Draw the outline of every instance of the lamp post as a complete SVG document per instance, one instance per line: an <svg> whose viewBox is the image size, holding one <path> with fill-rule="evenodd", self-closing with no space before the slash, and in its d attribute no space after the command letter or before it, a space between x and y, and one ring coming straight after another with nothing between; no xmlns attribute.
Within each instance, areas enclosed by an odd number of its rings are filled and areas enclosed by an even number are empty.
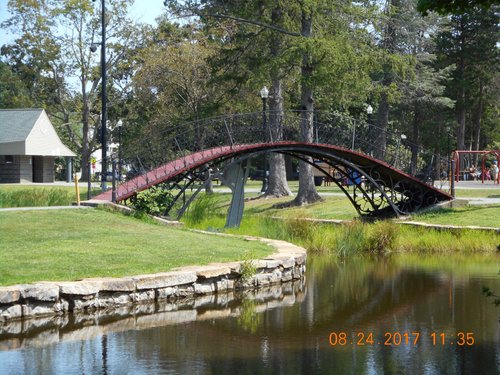
<svg viewBox="0 0 500 375"><path fill-rule="evenodd" d="M400 148L401 142L407 139L407 137L405 134L401 134L399 138L398 139L397 150L395 166L397 169L399 166L399 162Z"/></svg>
<svg viewBox="0 0 500 375"><path fill-rule="evenodd" d="M263 140L266 144L268 140L267 133L266 109L267 100L269 95L269 91L265 85L260 91L260 95L262 100L263 106L262 116L263 130ZM264 169L263 182L262 186L261 191L264 194L267 189L267 153L265 153L264 156Z"/></svg>
<svg viewBox="0 0 500 375"><path fill-rule="evenodd" d="M373 112L373 108L369 103L366 109L368 125L368 137L370 138L372 134L371 116ZM368 151L369 154L372 155L372 146L369 146L367 151ZM353 136L353 150L354 148L354 134Z"/></svg>
<svg viewBox="0 0 500 375"><path fill-rule="evenodd" d="M371 121L371 116L373 112L373 107L370 105L369 104L366 108L366 112L368 116L368 122L370 125Z"/></svg>
<svg viewBox="0 0 500 375"><path fill-rule="evenodd" d="M121 153L122 151L122 144L121 146L122 140L122 127L123 123L121 119L120 119L117 124L118 132L118 181L121 182L122 159Z"/></svg>
<svg viewBox="0 0 500 375"><path fill-rule="evenodd" d="M101 0L101 43L92 43L90 48L93 53L97 50L97 45L101 45L101 68L102 84L101 99L102 103L101 118L101 144L102 152L101 161L102 165L101 178L101 187L103 192L107 190L106 180L107 164L107 145L106 134L107 112L107 104L106 81L107 81L106 74L106 50L105 41L106 37L105 16L105 0Z"/></svg>
<svg viewBox="0 0 500 375"><path fill-rule="evenodd" d="M451 174L451 161L450 157L451 153L451 129L447 129L448 137L448 148L446 151L447 156L448 154L448 158L446 162L446 164L448 169L446 172L448 177L452 176L451 177L451 178L455 177Z"/></svg>

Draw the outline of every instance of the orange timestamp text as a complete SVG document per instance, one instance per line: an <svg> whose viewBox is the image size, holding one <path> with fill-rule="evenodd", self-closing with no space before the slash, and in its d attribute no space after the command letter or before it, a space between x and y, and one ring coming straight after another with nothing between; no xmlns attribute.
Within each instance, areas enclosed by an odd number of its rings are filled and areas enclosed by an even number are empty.
<svg viewBox="0 0 500 375"><path fill-rule="evenodd" d="M329 342L330 346L344 346L348 345L365 346L375 345L388 346L416 346L420 341L424 339L434 346L473 346L475 343L474 333L470 332L457 332L452 334L441 332L433 332L422 334L419 332L386 332L381 336L377 336L372 332L353 332L349 333L340 331L341 332L331 332L329 335Z"/></svg>

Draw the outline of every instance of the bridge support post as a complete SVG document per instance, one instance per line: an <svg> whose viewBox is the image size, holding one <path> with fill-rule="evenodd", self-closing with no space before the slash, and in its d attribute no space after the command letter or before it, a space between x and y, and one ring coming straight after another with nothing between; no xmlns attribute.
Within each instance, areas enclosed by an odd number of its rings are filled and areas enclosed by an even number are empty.
<svg viewBox="0 0 500 375"><path fill-rule="evenodd" d="M244 206L244 187L248 174L249 169L248 167L248 163L246 160L239 163L232 164L225 168L221 177L222 182L232 190L232 196L231 203L229 208L225 228L235 227L239 227L241 222Z"/></svg>

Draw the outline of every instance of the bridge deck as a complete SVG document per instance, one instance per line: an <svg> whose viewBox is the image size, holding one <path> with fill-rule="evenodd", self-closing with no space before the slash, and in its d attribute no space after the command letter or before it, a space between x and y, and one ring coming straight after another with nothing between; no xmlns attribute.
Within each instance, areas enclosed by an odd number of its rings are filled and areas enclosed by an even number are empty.
<svg viewBox="0 0 500 375"><path fill-rule="evenodd" d="M411 176L381 161L364 154L339 147L326 144L317 144L283 141L271 143L241 144L230 146L217 147L193 153L172 161L150 171L143 175L134 178L118 186L116 190L116 198L118 202L129 198L135 194L150 187L170 180L208 164L216 163L229 158L258 153L265 151L305 155L343 165L349 168L356 168L364 173L363 174L382 190L390 190L410 196L419 195L419 199L430 196L433 203L453 199L450 195ZM96 200L111 201L113 193L109 190L93 198Z"/></svg>

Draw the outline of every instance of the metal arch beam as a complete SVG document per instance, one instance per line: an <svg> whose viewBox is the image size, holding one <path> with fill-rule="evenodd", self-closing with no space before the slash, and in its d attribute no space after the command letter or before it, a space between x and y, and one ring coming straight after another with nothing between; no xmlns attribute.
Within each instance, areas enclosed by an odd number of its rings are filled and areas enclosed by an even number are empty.
<svg viewBox="0 0 500 375"><path fill-rule="evenodd" d="M413 177L395 169L385 163L363 154L332 145L282 141L273 143L243 144L231 146L221 146L191 154L163 165L147 173L119 186L117 193L118 200L124 200L137 192L165 181L175 179L177 175L196 169L207 163L217 164L230 158L246 154L259 153L265 150L276 152L289 151L296 151L318 158L334 158L343 161L342 165L349 162L353 168L357 163L363 171L362 175L369 177L367 169L371 163L379 167L382 180L394 179L394 184L388 184L392 187L402 183L411 190L410 195L402 196L403 200L397 204L409 204L411 211L417 207L410 201L416 193L427 196L427 201L440 201L453 199L450 195L430 186L424 184ZM95 199L110 200L110 192L99 194ZM372 177L373 185L378 185ZM435 199L428 199L431 195ZM382 195L388 196L382 191Z"/></svg>
<svg viewBox="0 0 500 375"><path fill-rule="evenodd" d="M173 200L168 206L165 210L164 215L167 216L172 208L173 208L175 204L181 196L183 196L188 188L198 179L198 176L194 176L193 178L189 178L189 173L184 173L180 175L177 176L179 177L178 182L179 180L187 178L188 182L183 185L185 186L179 186L181 185L177 182L174 184L179 187L179 191L176 195Z"/></svg>
<svg viewBox="0 0 500 375"><path fill-rule="evenodd" d="M305 161L326 175L332 177L332 179L348 198L360 216L364 216L360 209L360 205L356 202L346 189L336 180L334 176L329 175L326 171L317 165L297 155L293 152L299 151L303 154L322 160L331 166L335 168L338 166L331 163L332 159L336 160L340 166L346 167L357 172L362 176L369 180L372 185L375 186L380 193L385 199L396 215L399 216L400 212L378 183L362 169L350 162L333 154L328 155L331 159L325 159L326 155L322 153L320 158L317 154L311 154L302 149L295 149L295 146L291 149L287 147L287 150L275 150L271 152L286 154L301 160ZM242 155L238 157L229 156L215 161L215 164L221 164L228 159L232 159L232 162L225 166L226 168L232 165L241 163L262 153L269 152L269 150L261 150ZM364 197L370 204L374 212L378 212L378 207L360 184L353 182L361 191ZM346 178L352 178L349 174L339 169L339 172Z"/></svg>
<svg viewBox="0 0 500 375"><path fill-rule="evenodd" d="M348 198L360 216L363 216L360 206L354 199L348 191L338 182L336 178L328 173L322 168L306 159L291 153L285 153L306 162L319 170L326 175L332 178L333 182L337 185ZM375 203L368 194L362 186L362 184L358 184L354 180L352 184L358 187L362 193L365 199L369 202L372 207L375 212L378 208ZM321 160L337 170L347 179L352 179L352 177L346 172L338 168L338 165L332 164L330 160L322 158L316 158ZM382 192L382 190L377 183L378 190ZM362 175L363 176L367 175L364 172ZM345 167L345 166L341 164L339 165Z"/></svg>
<svg viewBox="0 0 500 375"><path fill-rule="evenodd" d="M360 211L358 206L352 198L349 193L344 187L341 183L339 183L335 177L331 175L327 172L321 167L315 164L309 160L309 159L298 156L292 153L284 152L280 152L280 153L294 157L311 165L319 170L326 175L326 176L331 178L332 180L341 190L348 198L351 202L360 216L362 215L361 211ZM323 161L327 163L331 166L335 168L337 168L336 167L324 160Z"/></svg>
<svg viewBox="0 0 500 375"><path fill-rule="evenodd" d="M396 205L392 201L376 181L362 169L350 162L331 153L320 153L323 157L328 156L335 160L340 164L358 172L368 180L373 184L382 195L389 204L393 210L396 216L400 217L400 212ZM359 187L365 197L370 203L375 210L379 209L375 205L373 201L368 195L364 189L358 184L354 184ZM349 194L344 191L344 192L350 199L354 206L358 212L360 211L358 206ZM317 154L312 154L305 151L304 150L304 154L318 159ZM345 177L350 178L348 174L341 172ZM335 166L330 164L327 160L323 160L333 167ZM314 164L310 163L317 168Z"/></svg>

